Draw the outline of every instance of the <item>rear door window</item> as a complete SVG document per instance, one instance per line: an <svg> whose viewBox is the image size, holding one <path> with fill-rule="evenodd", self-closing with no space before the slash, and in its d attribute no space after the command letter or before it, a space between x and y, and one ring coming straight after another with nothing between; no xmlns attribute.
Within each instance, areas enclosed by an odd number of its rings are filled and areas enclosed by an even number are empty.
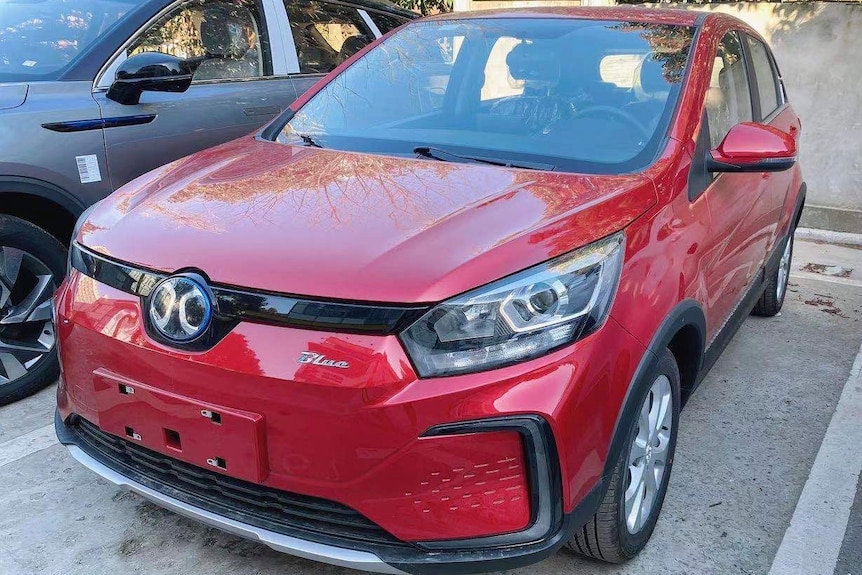
<svg viewBox="0 0 862 575"><path fill-rule="evenodd" d="M301 73L313 74L318 73L327 73L374 40L375 36L355 8L312 0L306 1L284 0L296 49Z"/></svg>
<svg viewBox="0 0 862 575"><path fill-rule="evenodd" d="M778 108L781 102L779 91L779 85L767 46L762 42L747 35L748 44L757 84L762 118L766 118Z"/></svg>

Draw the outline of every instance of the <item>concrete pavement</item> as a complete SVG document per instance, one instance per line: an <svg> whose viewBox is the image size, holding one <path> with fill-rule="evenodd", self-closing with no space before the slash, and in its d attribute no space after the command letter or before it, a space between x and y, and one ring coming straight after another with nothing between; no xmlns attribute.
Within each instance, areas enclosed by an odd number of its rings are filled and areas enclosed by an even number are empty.
<svg viewBox="0 0 862 575"><path fill-rule="evenodd" d="M591 574L760 574L769 572L815 462L862 341L862 289L847 278L823 277L811 271L793 277L784 311L776 319L749 318L683 412L675 467L663 513L651 542L640 556L622 567L597 564L563 552L538 565L513 572L520 575ZM289 557L167 512L131 494L121 492L83 468L41 432L52 422L53 389L26 400L0 409L0 574L110 574L119 573L205 575L230 574L316 574L349 575L354 572ZM829 567L837 575L862 575L862 505L858 491L841 542L829 542L840 551ZM814 263L830 267L833 259L862 272L862 250L798 241L795 268Z"/></svg>

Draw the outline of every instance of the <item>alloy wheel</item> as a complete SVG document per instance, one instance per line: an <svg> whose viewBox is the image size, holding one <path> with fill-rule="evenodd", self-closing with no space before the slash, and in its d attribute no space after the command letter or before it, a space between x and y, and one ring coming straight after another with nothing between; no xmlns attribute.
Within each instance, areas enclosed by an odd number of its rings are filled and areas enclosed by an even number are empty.
<svg viewBox="0 0 862 575"><path fill-rule="evenodd" d="M52 297L56 289L54 275L43 262L25 251L7 246L0 246L0 385L6 385L28 375L55 347L55 336L52 321Z"/></svg>
<svg viewBox="0 0 862 575"><path fill-rule="evenodd" d="M673 414L673 395L670 381L666 375L660 375L653 383L639 411L637 431L632 442L629 453L624 495L625 519L629 533L636 534L644 527L654 510L667 466L668 450L672 436Z"/></svg>
<svg viewBox="0 0 862 575"><path fill-rule="evenodd" d="M793 239L792 235L788 240L781 258L779 265L776 289L776 297L778 302L781 302L785 292L788 283L790 264L791 264Z"/></svg>

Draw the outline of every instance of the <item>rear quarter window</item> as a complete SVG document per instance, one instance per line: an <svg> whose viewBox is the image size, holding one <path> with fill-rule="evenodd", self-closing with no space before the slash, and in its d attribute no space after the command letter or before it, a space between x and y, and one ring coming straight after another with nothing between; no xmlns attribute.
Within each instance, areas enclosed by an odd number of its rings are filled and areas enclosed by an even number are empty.
<svg viewBox="0 0 862 575"><path fill-rule="evenodd" d="M781 100L779 93L779 85L768 49L764 43L749 36L747 38L758 89L761 115L765 119L779 107Z"/></svg>

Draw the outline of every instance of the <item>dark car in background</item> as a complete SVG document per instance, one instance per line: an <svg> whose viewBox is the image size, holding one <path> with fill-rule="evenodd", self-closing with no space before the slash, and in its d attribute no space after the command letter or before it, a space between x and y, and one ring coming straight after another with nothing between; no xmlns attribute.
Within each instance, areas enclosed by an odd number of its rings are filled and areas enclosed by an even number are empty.
<svg viewBox="0 0 862 575"><path fill-rule="evenodd" d="M27 395L55 380L58 371L49 300L65 274L66 247L75 221L87 207L145 172L189 154L243 136L275 117L316 81L376 38L418 15L381 0L334 2L318 0L197 0L173 2L166 0L4 0L0 7L0 405Z"/></svg>

